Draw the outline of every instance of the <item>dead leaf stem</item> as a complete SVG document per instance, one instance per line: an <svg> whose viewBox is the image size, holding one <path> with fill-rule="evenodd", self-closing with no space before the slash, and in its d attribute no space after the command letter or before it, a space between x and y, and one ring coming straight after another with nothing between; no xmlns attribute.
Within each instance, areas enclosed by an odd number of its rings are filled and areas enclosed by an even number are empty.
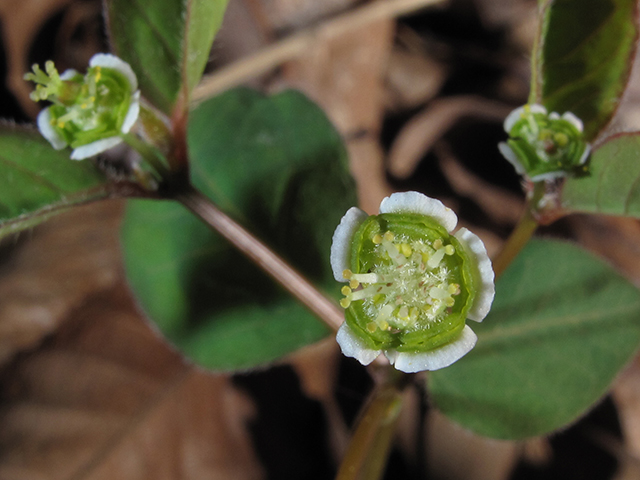
<svg viewBox="0 0 640 480"><path fill-rule="evenodd" d="M204 76L201 82L193 91L192 98L195 103L199 102L268 71L273 68L287 61L292 60L306 54L319 38L328 39L337 37L358 28L381 20L399 17L426 7L441 3L445 0L379 0L345 13L325 22L292 35L228 66L210 75Z"/></svg>

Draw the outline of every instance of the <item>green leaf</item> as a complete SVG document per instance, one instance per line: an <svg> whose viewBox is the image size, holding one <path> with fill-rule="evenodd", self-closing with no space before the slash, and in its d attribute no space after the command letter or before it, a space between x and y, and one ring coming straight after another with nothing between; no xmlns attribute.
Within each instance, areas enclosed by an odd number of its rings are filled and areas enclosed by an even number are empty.
<svg viewBox="0 0 640 480"><path fill-rule="evenodd" d="M569 110L584 121L586 139L590 141L603 129L612 117L627 83L631 69L638 33L636 23L637 0L553 0L542 7L540 36L534 49L532 70L533 76L530 103L541 103L550 111L555 111L561 114Z"/></svg>
<svg viewBox="0 0 640 480"><path fill-rule="evenodd" d="M228 0L106 0L106 11L108 15L108 27L112 44L116 54L129 63L137 74L142 93L154 105L166 113L170 113L176 101L181 88L186 88L187 95L198 82L205 68L214 37L220 27Z"/></svg>
<svg viewBox="0 0 640 480"><path fill-rule="evenodd" d="M569 210L590 213L599 213L640 217L640 137L639 133L617 135L609 138L592 152L588 177L568 178L564 185L562 195L562 205Z"/></svg>
<svg viewBox="0 0 640 480"><path fill-rule="evenodd" d="M69 150L57 151L34 129L5 124L0 124L0 238L8 234L28 228L73 205L104 198L109 194L109 186L105 177L90 161L74 161L69 159Z"/></svg>
<svg viewBox="0 0 640 480"><path fill-rule="evenodd" d="M319 108L300 94L290 91L268 98L247 89L237 89L203 103L190 116L188 135L193 183L215 202L274 248L318 285L337 294L340 286L333 280L329 259L332 234L345 211L356 203L354 186L348 171L341 139ZM204 366L220 370L244 369L267 363L327 335L325 327L215 233L179 205L170 202L130 201L123 228L126 270L131 284L146 311L162 330L187 356Z"/></svg>
<svg viewBox="0 0 640 480"><path fill-rule="evenodd" d="M538 240L530 243L498 281L496 287L496 298L491 312L482 324L471 325L478 336L478 344L468 355L452 366L432 373L430 377L430 391L438 408L457 423L482 435L505 439L517 439L545 434L568 424L584 413L604 395L617 373L630 360L640 343L640 292L602 261L569 244Z"/></svg>

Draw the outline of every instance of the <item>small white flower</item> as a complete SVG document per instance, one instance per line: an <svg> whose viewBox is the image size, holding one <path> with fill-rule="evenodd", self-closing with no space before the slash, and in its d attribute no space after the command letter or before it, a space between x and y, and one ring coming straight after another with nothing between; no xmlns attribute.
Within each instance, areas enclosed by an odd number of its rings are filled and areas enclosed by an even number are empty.
<svg viewBox="0 0 640 480"><path fill-rule="evenodd" d="M122 143L122 135L128 133L137 121L140 110L140 93L136 76L128 64L114 55L99 53L91 58L88 71L84 76L71 69L59 75L52 62L46 62L46 74L35 65L33 73L26 74L25 78L38 84L32 96L33 100L49 100L54 104L42 110L38 116L37 123L40 131L57 151L71 145L74 149L70 159L79 160L96 155Z"/></svg>
<svg viewBox="0 0 640 480"><path fill-rule="evenodd" d="M590 146L585 140L583 122L571 112L566 112L561 115L556 112L548 113L544 105L530 104L517 108L508 115L504 122L504 129L511 137L505 142L499 143L498 148L502 155L512 164L519 175L527 176L534 182L552 180L572 174L584 174L588 168L586 164L590 151Z"/></svg>
<svg viewBox="0 0 640 480"><path fill-rule="evenodd" d="M457 222L456 214L440 202L417 192L394 193L381 202L380 215L370 216L354 206L347 212L334 233L331 254L331 264L336 280L350 283L341 290L345 296L341 302L347 319L339 330L336 338L344 354L366 365L383 353L398 370L409 373L446 367L468 353L476 343L477 336L464 322L465 318L481 322L489 312L494 296L494 274L484 245L477 236L463 228L453 235Z"/></svg>

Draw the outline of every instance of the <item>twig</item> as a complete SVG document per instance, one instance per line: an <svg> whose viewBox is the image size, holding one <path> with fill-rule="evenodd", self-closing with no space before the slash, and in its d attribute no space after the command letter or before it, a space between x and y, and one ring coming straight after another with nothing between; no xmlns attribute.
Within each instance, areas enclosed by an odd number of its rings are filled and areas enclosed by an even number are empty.
<svg viewBox="0 0 640 480"><path fill-rule="evenodd" d="M301 275L259 240L223 212L203 194L189 185L173 197L180 202L211 227L219 233L273 278L333 330L336 331L344 321L344 312L333 302L321 293Z"/></svg>
<svg viewBox="0 0 640 480"><path fill-rule="evenodd" d="M334 38L360 27L380 20L399 17L420 9L443 2L445 0L379 0L338 16L333 19L316 26L303 30L269 46L212 74L205 76L201 82L193 91L192 100L196 103L268 71L286 61L294 59L303 55L320 39Z"/></svg>

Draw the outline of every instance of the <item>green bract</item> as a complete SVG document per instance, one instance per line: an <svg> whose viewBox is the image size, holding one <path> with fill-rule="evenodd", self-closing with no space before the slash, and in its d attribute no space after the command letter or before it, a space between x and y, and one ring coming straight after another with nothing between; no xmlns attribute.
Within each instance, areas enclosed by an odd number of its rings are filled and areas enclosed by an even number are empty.
<svg viewBox="0 0 640 480"><path fill-rule="evenodd" d="M137 119L139 112L139 95L136 77L128 64L111 54L97 54L91 60L87 73L83 76L74 70L67 70L60 76L51 60L45 63L46 74L36 64L32 73L25 74L25 79L33 81L38 84L30 97L35 100L50 100L53 104L38 115L38 127L45 138L57 149L62 149L68 145L75 149L70 158L79 160L97 154L122 142L121 136L129 131Z"/></svg>
<svg viewBox="0 0 640 480"><path fill-rule="evenodd" d="M505 119L504 128L510 137L506 143L499 143L499 149L504 156L515 168L518 174L529 176L532 181L538 181L566 176L568 174L579 174L587 171L586 162L590 152L590 146L583 138L583 124L576 116L568 111L561 116L554 112L548 114L546 109L540 105L534 104L524 106L515 110Z"/></svg>
<svg viewBox="0 0 640 480"><path fill-rule="evenodd" d="M455 214L440 202L416 192L396 193L382 201L379 215L368 216L356 207L349 210L334 234L331 258L335 279L349 283L341 289L344 296L340 304L345 310L345 322L338 333L337 339L345 355L354 357L366 365L383 352L398 369L407 372L438 369L451 364L475 346L476 336L466 324L466 318L481 321L488 312L494 295L493 272L484 246L479 238L464 228L452 234L457 222Z"/></svg>

